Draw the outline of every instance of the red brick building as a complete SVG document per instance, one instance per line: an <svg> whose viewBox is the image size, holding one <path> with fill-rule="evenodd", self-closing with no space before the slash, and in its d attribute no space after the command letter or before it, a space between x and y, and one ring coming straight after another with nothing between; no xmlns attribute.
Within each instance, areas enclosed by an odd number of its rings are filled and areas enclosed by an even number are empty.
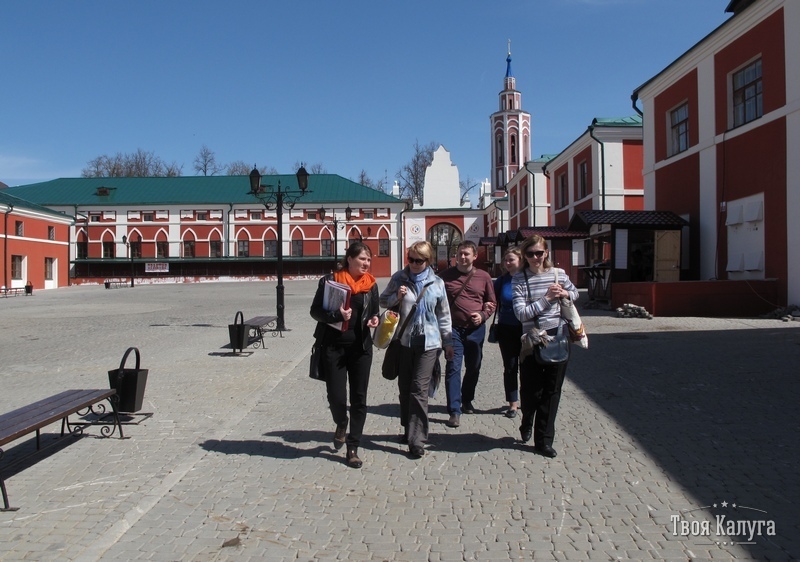
<svg viewBox="0 0 800 562"><path fill-rule="evenodd" d="M644 208L673 211L689 221L691 235L684 245L682 279L741 281L743 285L772 278L777 285L774 306L800 302L800 225L795 218L800 207L800 86L800 3L782 0L732 0L726 9L734 15L633 93L634 105L643 112L644 142Z"/></svg>
<svg viewBox="0 0 800 562"><path fill-rule="evenodd" d="M372 272L379 277L390 276L403 262L397 217L406 204L391 196L332 174L311 175L307 192L291 207L287 196L282 211L268 209L251 194L248 176L175 177L171 178L66 178L11 188L6 191L26 200L75 217L75 223L63 246L71 250L61 266L65 276L68 266L73 283L101 282L109 278L127 278L133 275L138 282L207 280L224 278L255 279L272 277L276 275L278 235L278 212L282 212L282 239L284 274L288 277L315 277L330 271L337 257L341 258L349 242L360 239L373 251ZM293 175L264 176L261 181L264 186L282 185L298 196L297 181Z"/></svg>
<svg viewBox="0 0 800 562"><path fill-rule="evenodd" d="M0 191L0 261L2 265L2 288L24 288L29 282L35 290L68 285L69 263L69 233L73 221L72 217L13 196L6 189Z"/></svg>

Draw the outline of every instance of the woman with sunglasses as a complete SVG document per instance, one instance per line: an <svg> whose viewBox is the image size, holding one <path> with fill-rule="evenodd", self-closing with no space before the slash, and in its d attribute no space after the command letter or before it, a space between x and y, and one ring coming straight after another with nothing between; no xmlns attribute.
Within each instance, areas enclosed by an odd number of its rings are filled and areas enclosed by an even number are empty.
<svg viewBox="0 0 800 562"><path fill-rule="evenodd" d="M381 307L399 309L399 327L409 320L400 340L401 346L398 381L401 422L404 432L400 442L408 445L411 458L421 458L424 454L429 430L428 407L429 389L435 365L439 360L440 351L444 348L446 360L453 359L451 316L444 283L433 271L431 263L434 254L432 246L425 240L410 245L407 254L408 265L393 275L380 297Z"/></svg>
<svg viewBox="0 0 800 562"><path fill-rule="evenodd" d="M534 235L524 241L520 248L525 261L522 270L515 275L512 281L513 305L515 315L522 323L524 333L532 329L546 330L549 335L555 335L561 326L560 298L569 298L576 301L579 292L562 269L555 268L550 258L546 240L540 236ZM538 364L533 354L526 357L520 366L520 392L522 415L520 429L522 442L527 443L533 437L535 451L551 459L557 454L553 447L556 416L568 361L550 365Z"/></svg>
<svg viewBox="0 0 800 562"><path fill-rule="evenodd" d="M377 327L379 320L378 290L375 278L369 271L372 255L370 248L361 242L355 242L349 246L336 271L321 278L310 311L317 324L314 336L322 347L321 366L325 374L329 406L336 427L333 439L334 446L337 450L347 443L346 462L351 468L361 468L362 462L358 455L358 449L367 413L367 393L372 361L372 347L371 328ZM325 283L331 280L350 286L351 291L349 309L342 306L337 310L328 311L323 307ZM330 326L347 320L347 329L343 331ZM350 418L348 421L347 397L348 378L349 380Z"/></svg>

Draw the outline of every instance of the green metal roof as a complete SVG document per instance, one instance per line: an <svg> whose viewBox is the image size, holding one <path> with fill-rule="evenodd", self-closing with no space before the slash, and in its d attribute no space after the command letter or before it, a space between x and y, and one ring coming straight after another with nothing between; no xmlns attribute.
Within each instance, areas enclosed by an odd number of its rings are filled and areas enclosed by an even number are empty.
<svg viewBox="0 0 800 562"><path fill-rule="evenodd" d="M633 116L613 118L594 118L592 122L592 126L597 127L624 127L628 126L633 127L642 127L642 117L638 115Z"/></svg>
<svg viewBox="0 0 800 562"><path fill-rule="evenodd" d="M66 215L64 213L53 211L53 210L38 204L28 201L24 199L10 194L10 189L6 189L0 190L0 205L21 209L25 209L58 217L62 219L65 218L73 219L74 217Z"/></svg>
<svg viewBox="0 0 800 562"><path fill-rule="evenodd" d="M155 177L143 178L121 177L91 178L64 178L33 184L11 187L3 191L27 201L46 206L70 206L161 205L249 204L258 202L250 192L249 176L182 176L178 177ZM352 203L382 205L396 204L405 205L404 201L382 192L367 187L334 174L309 175L309 186L305 196L298 202L304 206L311 205L341 203ZM261 184L268 190L280 182L282 189L292 192L299 192L295 175L262 175Z"/></svg>

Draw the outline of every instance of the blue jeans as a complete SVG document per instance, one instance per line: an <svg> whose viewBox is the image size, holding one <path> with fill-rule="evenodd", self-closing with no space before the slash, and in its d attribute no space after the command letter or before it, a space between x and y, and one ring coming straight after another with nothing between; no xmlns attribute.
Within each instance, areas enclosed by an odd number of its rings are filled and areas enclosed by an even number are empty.
<svg viewBox="0 0 800 562"><path fill-rule="evenodd" d="M452 360L446 362L445 386L447 399L448 414L461 414L462 403L474 401L482 360L482 349L485 336L485 325L481 324L478 328L453 328L452 335L454 354ZM465 370L462 386L461 371L463 363Z"/></svg>

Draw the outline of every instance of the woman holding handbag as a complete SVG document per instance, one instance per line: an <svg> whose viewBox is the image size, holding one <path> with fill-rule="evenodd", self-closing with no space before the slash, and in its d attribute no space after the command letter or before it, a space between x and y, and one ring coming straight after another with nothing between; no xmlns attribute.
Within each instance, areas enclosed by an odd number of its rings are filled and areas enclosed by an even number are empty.
<svg viewBox="0 0 800 562"><path fill-rule="evenodd" d="M495 314L495 337L500 349L504 367L503 376L505 395L509 405L505 413L507 418L515 418L518 412L519 400L519 358L521 347L522 324L515 315L513 305L512 278L520 269L523 263L522 253L518 247L509 247L503 255L503 266L506 272L494 281L494 290L498 304L498 308Z"/></svg>
<svg viewBox="0 0 800 562"><path fill-rule="evenodd" d="M317 322L314 336L321 349L320 368L325 374L328 400L333 420L336 425L333 441L334 446L337 450L347 443L346 462L351 468L361 468L362 462L358 455L358 449L367 413L367 393L372 361L372 337L370 329L377 327L379 320L378 290L375 279L369 271L372 255L370 248L360 241L350 245L336 271L321 278L310 311L311 315ZM337 310L327 310L323 307L325 286L327 281L335 281L350 288L350 301L348 309L343 305ZM347 386L349 378L350 418L348 421L347 397ZM347 322L347 326L343 331L332 326L341 322Z"/></svg>
<svg viewBox="0 0 800 562"><path fill-rule="evenodd" d="M451 359L453 354L450 310L443 281L435 274L430 264L434 254L432 246L426 240L411 244L407 251L408 266L394 274L380 297L380 306L387 308L399 307L399 325L404 327L400 336L400 344L398 384L401 413L401 424L405 430L400 443L408 444L410 455L414 458L421 458L425 452L424 445L427 441L429 429L428 409L429 387L436 362L438 362L440 350L444 347L446 359Z"/></svg>
<svg viewBox="0 0 800 562"><path fill-rule="evenodd" d="M555 268L550 258L546 240L538 235L533 235L524 241L520 248L526 262L523 268L513 277L512 284L514 314L523 324L523 334L533 329L537 334L544 330L551 337L562 336L567 330L561 318L560 299L565 297L575 301L579 293L564 271ZM533 437L535 451L551 459L557 454L553 447L556 416L568 361L556 363L540 363L538 352L526 356L520 366L520 391L522 414L520 429L522 442L526 443Z"/></svg>

